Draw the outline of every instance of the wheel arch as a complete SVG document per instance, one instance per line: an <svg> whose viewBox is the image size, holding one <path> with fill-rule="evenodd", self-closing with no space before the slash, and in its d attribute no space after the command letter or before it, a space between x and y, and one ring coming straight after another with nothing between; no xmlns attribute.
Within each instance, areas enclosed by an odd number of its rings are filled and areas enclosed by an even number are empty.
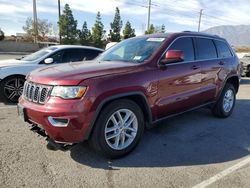
<svg viewBox="0 0 250 188"><path fill-rule="evenodd" d="M128 99L136 103L141 109L143 113L145 121L145 124L147 128L150 128L150 124L152 123L152 115L150 107L146 97L142 92L128 92L130 93L125 93L112 96L105 98L98 106L95 113L92 121L89 126L89 128L85 137L85 140L88 140L92 134L96 121L99 116L100 113L105 106L117 100L126 99Z"/></svg>
<svg viewBox="0 0 250 188"><path fill-rule="evenodd" d="M232 76L228 78L227 79L225 83L225 84L229 83L233 85L235 89L236 93L238 93L240 83L239 78L239 77L235 75L233 76ZM224 86L225 88L225 85Z"/></svg>
<svg viewBox="0 0 250 188"><path fill-rule="evenodd" d="M1 80L1 84L4 80L6 80L13 77L13 78L16 77L21 77L25 79L26 77L26 75L18 74L15 74L7 76Z"/></svg>

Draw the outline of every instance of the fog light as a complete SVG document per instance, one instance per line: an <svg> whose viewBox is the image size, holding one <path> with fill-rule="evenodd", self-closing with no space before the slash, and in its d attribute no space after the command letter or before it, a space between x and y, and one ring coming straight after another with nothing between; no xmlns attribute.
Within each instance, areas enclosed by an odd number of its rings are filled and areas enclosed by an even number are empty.
<svg viewBox="0 0 250 188"><path fill-rule="evenodd" d="M54 117L49 116L48 119L49 122L52 126L57 127L67 127L69 122L69 119L62 118Z"/></svg>

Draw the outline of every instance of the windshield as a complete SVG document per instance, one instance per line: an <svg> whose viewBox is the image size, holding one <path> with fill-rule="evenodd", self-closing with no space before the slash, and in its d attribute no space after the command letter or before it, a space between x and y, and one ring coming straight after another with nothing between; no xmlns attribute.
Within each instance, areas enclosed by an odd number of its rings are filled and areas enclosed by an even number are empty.
<svg viewBox="0 0 250 188"><path fill-rule="evenodd" d="M22 60L27 61L34 61L40 59L42 57L43 57L48 54L57 49L59 48L53 47L48 47L50 48L45 48L38 51L29 55L24 57L23 59L22 57Z"/></svg>
<svg viewBox="0 0 250 188"><path fill-rule="evenodd" d="M117 44L106 51L100 55L97 59L97 60L102 61L116 61L131 62L140 63L150 58L152 55L160 46L165 39L166 38L157 38L144 37L140 38L134 38L125 40Z"/></svg>

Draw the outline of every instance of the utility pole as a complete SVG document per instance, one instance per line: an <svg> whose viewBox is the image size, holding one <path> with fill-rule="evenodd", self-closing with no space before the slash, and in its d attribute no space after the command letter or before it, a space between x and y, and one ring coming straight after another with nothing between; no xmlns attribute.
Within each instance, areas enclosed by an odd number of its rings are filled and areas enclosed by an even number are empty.
<svg viewBox="0 0 250 188"><path fill-rule="evenodd" d="M201 9L199 15L199 19L198 28L198 32L200 32L201 18L203 13L203 9Z"/></svg>
<svg viewBox="0 0 250 188"><path fill-rule="evenodd" d="M151 8L151 0L148 0L148 17L147 30L149 30L150 26L150 22Z"/></svg>
<svg viewBox="0 0 250 188"><path fill-rule="evenodd" d="M36 4L36 0L33 0L33 22L34 36L34 43L37 43L38 31L38 24L37 15Z"/></svg>
<svg viewBox="0 0 250 188"><path fill-rule="evenodd" d="M60 0L58 0L58 19L60 22L61 12ZM59 44L61 44L61 33L59 24L58 23L59 33Z"/></svg>

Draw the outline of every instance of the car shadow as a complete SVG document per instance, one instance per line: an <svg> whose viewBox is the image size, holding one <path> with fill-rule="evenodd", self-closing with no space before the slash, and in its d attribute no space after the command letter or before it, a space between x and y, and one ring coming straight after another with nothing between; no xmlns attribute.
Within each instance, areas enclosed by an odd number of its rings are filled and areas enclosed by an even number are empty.
<svg viewBox="0 0 250 188"><path fill-rule="evenodd" d="M0 106L15 106L18 104L16 103L6 102L6 101L1 98L3 97L0 97Z"/></svg>
<svg viewBox="0 0 250 188"><path fill-rule="evenodd" d="M159 125L145 132L140 143L134 151L128 155L120 159L114 160L108 160L93 152L90 148L87 143L80 144L71 149L70 153L73 160L81 164L96 168L120 170L118 168L129 167L162 167L185 166L202 165L226 162L238 159L243 157L249 155L250 137L250 127L247 123L249 118L246 109L250 107L250 100L237 100L236 107L233 114L229 118L223 119L213 117L208 109L202 109L191 112L166 120Z"/></svg>

